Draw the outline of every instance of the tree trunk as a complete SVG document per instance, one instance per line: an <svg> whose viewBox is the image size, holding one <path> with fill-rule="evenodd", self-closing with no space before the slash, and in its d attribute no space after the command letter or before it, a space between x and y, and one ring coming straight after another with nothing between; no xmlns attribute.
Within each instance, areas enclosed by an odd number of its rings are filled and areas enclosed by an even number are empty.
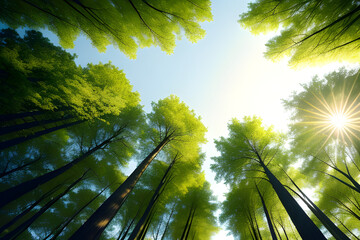
<svg viewBox="0 0 360 240"><path fill-rule="evenodd" d="M193 209L193 204L190 209L190 210L185 226L181 237L180 240L184 240L188 227L191 217Z"/></svg>
<svg viewBox="0 0 360 240"><path fill-rule="evenodd" d="M167 222L163 233L161 239L161 240L165 240L164 239L166 233L171 219L174 211L175 209L175 203L173 206Z"/></svg>
<svg viewBox="0 0 360 240"><path fill-rule="evenodd" d="M85 239L90 240L94 239L98 239L107 226L118 211L122 205L126 197L132 190L150 163L170 140L171 135L164 138L157 146L140 164L124 182L120 186L92 215L71 237L72 240Z"/></svg>
<svg viewBox="0 0 360 240"><path fill-rule="evenodd" d="M296 201L275 176L271 172L267 167L262 160L258 154L259 161L265 172L272 186L284 207L291 219L298 231L301 237L305 240L310 240L315 239L322 240L326 240L326 239L320 230L306 214L304 211Z"/></svg>
<svg viewBox="0 0 360 240"><path fill-rule="evenodd" d="M337 240L351 240L326 216L326 214L321 211L306 195L297 185L288 174L284 171L287 176L294 185L296 187L303 197L299 196L303 201L326 228Z"/></svg>
<svg viewBox="0 0 360 240"><path fill-rule="evenodd" d="M168 175L174 164L176 159L176 157L175 157L168 167L156 189L145 211L135 227L132 232L128 240L134 240L138 238L140 234L140 233L145 226L145 222L149 215L152 208L153 208L161 194L163 190L162 189L167 179Z"/></svg>
<svg viewBox="0 0 360 240"><path fill-rule="evenodd" d="M0 115L0 121L10 121L20 119L27 117L33 117L31 116L41 115L46 113L50 113L64 111L72 109L69 107L63 107L65 108L56 109L52 111L39 110L30 112L23 112L12 114L8 114Z"/></svg>
<svg viewBox="0 0 360 240"><path fill-rule="evenodd" d="M24 168L40 160L42 158L40 157L37 158L27 163L17 167L8 171L6 171L6 168L4 172L0 174L0 178L4 177L10 174L23 169Z"/></svg>
<svg viewBox="0 0 360 240"><path fill-rule="evenodd" d="M28 122L20 124L9 126L5 126L0 128L0 135L3 135L16 132L19 131L24 130L35 127L45 126L45 125L54 123L70 119L74 118L73 116L69 115L64 117L55 119L51 119L36 121Z"/></svg>
<svg viewBox="0 0 360 240"><path fill-rule="evenodd" d="M57 196L48 202L36 213L30 218L24 222L15 229L7 234L1 239L3 240L9 240L17 237L24 231L39 217L57 201L71 190L75 185L81 181L89 170L87 170L83 175L70 185L67 189Z"/></svg>
<svg viewBox="0 0 360 240"><path fill-rule="evenodd" d="M88 202L82 207L75 212L64 224L53 236L51 239L51 240L55 240L67 226L78 214L88 206L98 197L111 185L109 184L104 188Z"/></svg>
<svg viewBox="0 0 360 240"><path fill-rule="evenodd" d="M2 142L0 142L0 151L5 149L19 144L24 142L41 136L58 130L73 126L81 123L85 121L86 120L79 120L77 121L50 128L40 131L37 132L31 135L24 137L19 137L15 138Z"/></svg>
<svg viewBox="0 0 360 240"><path fill-rule="evenodd" d="M257 191L261 199L261 200L265 214L268 224L271 235L273 240L277 240L276 234L274 230L272 222L268 211L264 200L262 194L261 194L259 189L257 185L255 184Z"/></svg>
<svg viewBox="0 0 360 240"><path fill-rule="evenodd" d="M0 208L13 201L43 184L48 182L58 176L65 172L73 166L86 158L96 151L108 144L117 136L122 132L118 130L115 134L103 142L82 155L71 162L60 168L50 172L31 180L25 182L6 190L0 193Z"/></svg>
<svg viewBox="0 0 360 240"><path fill-rule="evenodd" d="M188 229L184 240L187 240L192 226L194 217L195 215L196 208L194 208L194 210L192 214Z"/></svg>
<svg viewBox="0 0 360 240"><path fill-rule="evenodd" d="M33 209L35 207L43 200L51 195L59 189L63 184L64 183L61 183L42 195L42 196L28 207L23 211L7 223L0 227L0 233L12 226L14 224L20 219Z"/></svg>

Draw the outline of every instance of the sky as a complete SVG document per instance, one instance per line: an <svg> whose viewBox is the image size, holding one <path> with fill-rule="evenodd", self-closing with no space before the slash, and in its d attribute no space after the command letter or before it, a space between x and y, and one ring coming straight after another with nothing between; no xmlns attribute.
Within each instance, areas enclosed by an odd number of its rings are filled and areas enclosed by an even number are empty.
<svg viewBox="0 0 360 240"><path fill-rule="evenodd" d="M207 157L203 167L207 180L211 183L213 191L220 201L224 199L225 186L221 183L217 183L214 179L215 175L210 169L211 157L218 155L213 140L227 135L227 123L233 118L241 119L245 116L252 115L260 116L266 125L273 125L280 131L286 131L288 116L282 105L282 99L288 98L292 92L301 90L300 84L309 82L315 74L321 76L337 69L344 64L336 63L322 67L308 68L297 70L289 68L285 58L283 61L274 63L264 58L265 42L275 34L254 36L247 30L242 28L238 22L239 14L246 11L248 1L212 0L213 22L201 24L207 33L205 38L193 44L184 38L178 41L174 53L170 55L163 52L157 47L139 49L136 60L131 60L118 50L110 46L105 53L99 53L83 35L75 41L75 48L66 51L79 55L76 62L84 67L88 63L111 62L124 72L136 91L140 93L145 112L151 112L151 102L155 102L174 93L200 116L208 130L207 135L208 143L202 147ZM212 239L232 240L232 235L227 236L226 230L222 230ZM45 35L54 43L59 44L55 35L45 31Z"/></svg>

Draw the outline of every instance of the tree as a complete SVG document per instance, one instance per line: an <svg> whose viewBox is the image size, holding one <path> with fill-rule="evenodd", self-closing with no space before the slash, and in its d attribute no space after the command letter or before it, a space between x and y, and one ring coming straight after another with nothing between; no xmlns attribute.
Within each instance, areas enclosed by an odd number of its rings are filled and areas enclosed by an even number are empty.
<svg viewBox="0 0 360 240"><path fill-rule="evenodd" d="M249 4L249 10L241 15L239 22L245 27L250 29L254 33L264 33L281 29L281 33L277 36L268 41L265 56L273 60L286 57L290 57L289 64L293 66L300 66L318 64L324 64L333 61L342 61L359 62L359 55L357 49L359 45L358 31L360 14L360 8L356 1L346 1L338 0L329 2L320 0L312 1L298 1L294 0L284 1L258 0Z"/></svg>
<svg viewBox="0 0 360 240"><path fill-rule="evenodd" d="M37 31L27 31L23 39L12 29L3 29L0 34L0 70L2 74L0 80L3 87L1 92L0 103L4 106L1 110L0 120L4 122L0 130L0 134L5 140L0 143L0 149L4 149L57 130L79 124L87 120L102 119L106 115L119 115L124 108L138 105L139 101L139 93L132 91L132 87L122 71L118 69L110 63L93 65L89 64L84 68L76 66L74 60L75 56L52 44Z"/></svg>
<svg viewBox="0 0 360 240"><path fill-rule="evenodd" d="M144 145L149 149L149 144L154 145L151 151L130 175L125 181L102 205L72 237L72 239L84 238L93 239L97 239L116 214L144 172L152 161L160 152L164 148L166 153L171 153L177 151L187 158L192 159L199 154L199 144L203 143L206 141L204 136L206 129L201 122L199 117L195 115L194 111L190 110L178 97L172 95L153 104L153 111L148 115L149 121L149 125L147 138L149 143Z"/></svg>
<svg viewBox="0 0 360 240"><path fill-rule="evenodd" d="M283 153L281 148L283 141L281 135L273 131L271 127L267 128L263 127L261 120L255 117L245 117L243 122L233 119L228 126L229 130L229 138L222 137L214 142L221 155L218 157L214 157L215 163L211 168L216 171L218 179L224 178L226 183L231 183L240 181L244 177L243 170L248 169L251 171L261 171L266 176L266 180L270 183L275 192L298 231L301 237L305 239L310 239L314 238L321 239L326 239L319 229L307 215L296 201L271 171L268 166L270 162L278 160L286 162L287 155Z"/></svg>
<svg viewBox="0 0 360 240"><path fill-rule="evenodd" d="M204 179L204 175L200 174L198 177L198 186L191 187L187 193L177 199L172 221L169 226L169 231L170 239L176 239L187 240L185 239L203 240L210 239L212 234L216 233L218 230L214 214L217 208L217 205L210 189L210 184Z"/></svg>
<svg viewBox="0 0 360 240"><path fill-rule="evenodd" d="M73 48L75 39L81 34L84 34L91 40L93 45L101 51L105 51L107 46L111 43L131 58L135 58L138 47L148 47L153 45L158 46L164 51L171 53L175 46L176 37L183 36L182 32L190 41L195 42L203 37L205 32L200 26L199 22L208 21L212 19L209 0L154 1L150 0L138 0L116 1L110 0L98 2L90 1L73 1L47 2L28 0L19 0L15 1L5 1L2 7L0 20L12 28L25 27L36 29L42 29L46 28L53 32L59 37L61 45L66 48Z"/></svg>

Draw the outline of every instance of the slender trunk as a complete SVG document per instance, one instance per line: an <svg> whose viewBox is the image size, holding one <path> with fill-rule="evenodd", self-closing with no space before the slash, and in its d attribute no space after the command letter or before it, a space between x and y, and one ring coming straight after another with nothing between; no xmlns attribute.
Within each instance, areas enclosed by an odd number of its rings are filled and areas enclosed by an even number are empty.
<svg viewBox="0 0 360 240"><path fill-rule="evenodd" d="M145 227L146 228L142 229L141 234L141 236L139 240L144 240L146 236L148 230L153 218L154 214L150 216L149 217L145 225Z"/></svg>
<svg viewBox="0 0 360 240"><path fill-rule="evenodd" d="M359 238L349 229L348 229L344 223L334 215L333 215L340 223L352 236L358 240L360 240L360 238Z"/></svg>
<svg viewBox="0 0 360 240"><path fill-rule="evenodd" d="M301 198L306 205L308 205L309 208L314 214L321 222L332 235L338 240L351 240L327 217L325 213L320 210L306 195L298 186L286 172L284 171L287 176L298 190L304 198Z"/></svg>
<svg viewBox="0 0 360 240"><path fill-rule="evenodd" d="M65 221L62 222L55 227L43 240L46 240L58 230L68 219L67 217L65 220Z"/></svg>
<svg viewBox="0 0 360 240"><path fill-rule="evenodd" d="M74 117L70 115L55 119L51 119L36 121L28 122L20 124L9 126L5 126L0 128L0 135L3 135L19 131L24 130L35 127L43 126L45 125L54 123L70 119L74 118Z"/></svg>
<svg viewBox="0 0 360 240"><path fill-rule="evenodd" d="M117 239L118 240L120 240L121 236L123 235L126 230L129 223L129 219L127 219L125 220L125 224L126 225L122 226L122 228L119 233Z"/></svg>
<svg viewBox="0 0 360 240"><path fill-rule="evenodd" d="M284 226L283 224L279 222L279 224L281 227L284 233L287 240L289 240L289 239Z"/></svg>
<svg viewBox="0 0 360 240"><path fill-rule="evenodd" d="M135 221L140 212L142 208L142 202L141 205L140 205L138 210L136 214L127 228L122 238L121 239L121 240L125 240L126 237L131 227ZM120 238L120 234L118 238L119 240Z"/></svg>
<svg viewBox="0 0 360 240"><path fill-rule="evenodd" d="M50 172L31 180L25 182L6 190L0 193L0 208L13 201L43 184L48 182L58 176L65 172L73 166L103 147L110 143L113 139L121 133L121 131L118 131L112 136L95 147L91 149L79 157L75 159L71 162L60 168Z"/></svg>
<svg viewBox="0 0 360 240"><path fill-rule="evenodd" d="M181 237L180 240L184 240L184 238L186 234L188 227L191 217L193 209L193 206L191 206L190 210L185 226Z"/></svg>
<svg viewBox="0 0 360 240"><path fill-rule="evenodd" d="M41 136L55 131L69 127L85 122L85 120L79 120L77 121L50 128L40 131L37 132L31 135L24 137L19 137L2 142L0 142L0 151L5 149L19 144L24 142Z"/></svg>
<svg viewBox="0 0 360 240"><path fill-rule="evenodd" d="M165 240L164 239L166 233L171 219L174 211L175 209L175 203L173 206L167 222L163 233L161 239L161 240Z"/></svg>
<svg viewBox="0 0 360 240"><path fill-rule="evenodd" d="M17 237L23 232L36 220L48 209L57 201L66 194L78 183L82 180L84 179L84 177L89 170L87 170L83 175L70 185L67 189L57 196L48 202L36 213L30 218L24 222L15 229L7 234L1 239L3 240L9 240Z"/></svg>
<svg viewBox="0 0 360 240"><path fill-rule="evenodd" d="M115 192L107 199L77 231L72 235L70 239L74 240L81 239L88 239L86 240L98 239L107 226L116 214L122 205L126 197L132 190L150 163L170 140L171 135L164 138L162 142L158 144L158 145L140 164Z"/></svg>
<svg viewBox="0 0 360 240"><path fill-rule="evenodd" d="M55 233L51 239L52 240L56 239L67 226L78 214L88 206L98 197L111 185L109 184L104 188L96 195L82 207L79 209L69 218L68 219L60 229Z"/></svg>
<svg viewBox="0 0 360 240"><path fill-rule="evenodd" d="M265 172L272 186L284 207L291 219L298 231L301 237L305 240L310 240L315 239L322 240L320 239L326 240L326 239L320 230L306 214L304 211L296 201L275 176L271 172L267 167L262 160L258 154L259 161Z"/></svg>
<svg viewBox="0 0 360 240"><path fill-rule="evenodd" d="M192 226L194 217L195 215L196 208L194 208L191 219L189 225L185 238L185 240L187 240Z"/></svg>
<svg viewBox="0 0 360 240"><path fill-rule="evenodd" d="M40 157L37 158L23 165L19 166L15 168L5 172L4 170L4 172L0 174L0 178L4 177L10 174L23 169L28 166L40 160L42 158Z"/></svg>
<svg viewBox="0 0 360 240"><path fill-rule="evenodd" d="M260 240L262 240L261 232L260 231L256 217L255 213L254 212L254 220L256 227L257 232Z"/></svg>
<svg viewBox="0 0 360 240"><path fill-rule="evenodd" d="M154 206L160 196L162 191L161 190L163 187L167 179L168 175L174 164L176 159L176 157L175 157L168 167L156 189L145 211L135 227L132 232L128 240L133 240L138 238L140 233L144 227L145 226L145 222L149 215L151 210Z"/></svg>
<svg viewBox="0 0 360 240"><path fill-rule="evenodd" d="M253 235L256 240L258 240L259 239L257 230L256 229L254 223L254 221L251 215L251 212L248 206L248 218L252 232Z"/></svg>
<svg viewBox="0 0 360 240"><path fill-rule="evenodd" d="M35 207L43 200L51 195L59 189L63 184L64 183L61 183L42 195L42 196L28 207L23 211L7 223L0 227L0 233L1 233L10 227L14 224L24 216L28 213Z"/></svg>
<svg viewBox="0 0 360 240"><path fill-rule="evenodd" d="M38 110L40 111L24 112L12 114L8 114L0 115L0 121L11 121L24 118L26 117L30 117L43 114L47 112L43 110Z"/></svg>
<svg viewBox="0 0 360 240"><path fill-rule="evenodd" d="M18 119L21 119L26 117L30 117L38 115L41 115L46 113L50 113L64 111L72 109L69 107L62 107L64 108L57 109L50 111L40 110L29 112L24 112L12 114L8 114L0 115L0 121L10 121Z"/></svg>
<svg viewBox="0 0 360 240"><path fill-rule="evenodd" d="M276 234L274 230L272 222L268 211L264 200L262 194L261 194L259 189L257 185L255 185L258 193L261 199L261 200L265 214L267 220L271 235L273 240L277 240Z"/></svg>
<svg viewBox="0 0 360 240"><path fill-rule="evenodd" d="M159 226L157 227L155 235L153 237L154 240L158 240L159 235L161 227L163 224L163 217L160 222L161 223L157 225Z"/></svg>

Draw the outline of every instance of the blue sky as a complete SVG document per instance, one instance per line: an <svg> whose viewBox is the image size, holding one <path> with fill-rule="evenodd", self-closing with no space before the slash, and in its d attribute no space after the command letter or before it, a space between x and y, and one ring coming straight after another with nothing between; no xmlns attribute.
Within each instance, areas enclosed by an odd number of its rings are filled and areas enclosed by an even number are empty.
<svg viewBox="0 0 360 240"><path fill-rule="evenodd" d="M131 60L118 50L109 45L106 53L99 53L83 35L75 43L75 48L67 51L78 54L77 63L84 65L88 63L111 62L124 71L136 91L140 92L145 111L149 112L151 108L151 102L175 94L200 116L208 129L207 137L209 142L202 148L207 157L204 167L207 179L212 185L213 191L221 201L226 188L220 183L214 182L214 175L209 168L211 161L210 157L217 155L213 140L227 134L227 123L234 117L241 119L243 116L255 114L263 118L265 124L272 124L281 131L286 131L286 126L288 115L282 107L281 100L288 97L292 91L300 90L300 84L310 81L315 74L322 75L339 68L342 64L336 63L322 67L293 70L287 66L286 59L280 62L274 63L264 58L265 43L272 35L265 35L253 36L238 23L239 14L246 11L248 1L213 0L212 7L214 18L213 22L201 24L207 32L206 37L194 44L184 38L178 42L173 54L169 55L155 47L139 49L137 59ZM226 231L222 231L213 239L234 239L230 236L226 236ZM47 37L57 44L57 38L52 34L45 31Z"/></svg>

